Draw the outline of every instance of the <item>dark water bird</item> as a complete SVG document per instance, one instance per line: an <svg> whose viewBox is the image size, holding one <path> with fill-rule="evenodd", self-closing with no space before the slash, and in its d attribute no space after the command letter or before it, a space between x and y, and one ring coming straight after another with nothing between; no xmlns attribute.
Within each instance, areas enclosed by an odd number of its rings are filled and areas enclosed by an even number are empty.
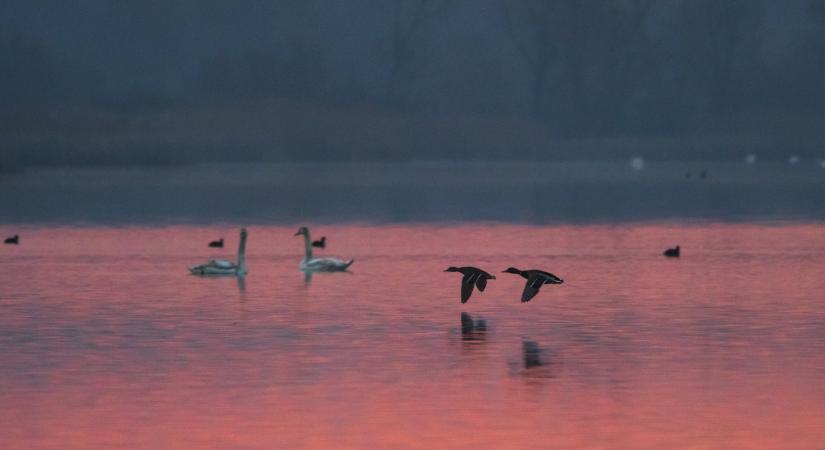
<svg viewBox="0 0 825 450"><path fill-rule="evenodd" d="M220 240L213 241L208 244L209 247L212 248L223 248L224 246L224 239L222 238L218 239Z"/></svg>
<svg viewBox="0 0 825 450"><path fill-rule="evenodd" d="M494 279L496 277L480 269L468 266L466 267L458 267L452 266L445 270L445 272L459 272L463 274L461 289L461 303L466 303L470 297L473 291L473 286L477 287L479 291L483 292L486 287L487 281L489 279Z"/></svg>
<svg viewBox="0 0 825 450"><path fill-rule="evenodd" d="M511 267L502 272L521 275L524 278L528 280L523 291L521 299L521 302L528 302L538 293L541 286L545 284L562 284L564 281L560 278L548 272L533 269L529 270L521 270Z"/></svg>
<svg viewBox="0 0 825 450"><path fill-rule="evenodd" d="M15 245L19 244L19 235L14 235L14 236L6 238L4 241L4 244L11 244Z"/></svg>
<svg viewBox="0 0 825 450"><path fill-rule="evenodd" d="M325 248L326 238L324 235L320 240L317 240L313 241L311 245L314 247L321 248Z"/></svg>
<svg viewBox="0 0 825 450"><path fill-rule="evenodd" d="M663 255L667 257L679 257L680 255L680 247L678 244L675 248L671 248L667 249L663 252Z"/></svg>

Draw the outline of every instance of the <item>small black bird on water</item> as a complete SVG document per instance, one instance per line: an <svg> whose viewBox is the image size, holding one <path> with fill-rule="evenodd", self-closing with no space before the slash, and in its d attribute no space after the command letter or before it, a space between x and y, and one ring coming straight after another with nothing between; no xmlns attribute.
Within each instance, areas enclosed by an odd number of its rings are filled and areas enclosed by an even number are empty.
<svg viewBox="0 0 825 450"><path fill-rule="evenodd" d="M326 238L324 235L320 240L317 240L313 241L311 245L314 247L321 248L325 248Z"/></svg>
<svg viewBox="0 0 825 450"><path fill-rule="evenodd" d="M211 242L207 245L211 248L223 248L224 246L224 240L222 237L221 239L214 241Z"/></svg>
<svg viewBox="0 0 825 450"><path fill-rule="evenodd" d="M483 292L485 290L488 279L495 279L495 277L480 269L468 266L466 267L458 267L452 266L445 270L445 272L459 272L463 274L461 289L461 303L466 303L470 297L473 291L473 286L477 287L479 291Z"/></svg>
<svg viewBox="0 0 825 450"><path fill-rule="evenodd" d="M528 280L523 291L521 299L521 302L529 302L539 291L540 287L544 284L561 284L565 282L562 279L548 272L533 269L531 270L521 270L511 267L502 272L521 275L524 278Z"/></svg>
<svg viewBox="0 0 825 450"><path fill-rule="evenodd" d="M14 235L14 236L6 238L4 241L4 244L12 244L16 245L19 244L19 235Z"/></svg>
<svg viewBox="0 0 825 450"><path fill-rule="evenodd" d="M663 252L663 255L667 257L680 257L680 247L678 244L675 248L671 248L667 249Z"/></svg>

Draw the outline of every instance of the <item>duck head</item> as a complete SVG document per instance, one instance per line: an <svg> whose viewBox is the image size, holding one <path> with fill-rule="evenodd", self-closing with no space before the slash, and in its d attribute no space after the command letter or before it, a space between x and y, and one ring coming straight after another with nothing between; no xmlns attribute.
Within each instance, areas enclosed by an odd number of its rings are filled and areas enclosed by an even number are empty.
<svg viewBox="0 0 825 450"><path fill-rule="evenodd" d="M307 227L300 227L296 233L295 232L294 236L304 235L307 235L309 231Z"/></svg>
<svg viewBox="0 0 825 450"><path fill-rule="evenodd" d="M518 269L513 267L509 267L509 268L503 271L502 273L508 273L517 274L521 274L522 271Z"/></svg>

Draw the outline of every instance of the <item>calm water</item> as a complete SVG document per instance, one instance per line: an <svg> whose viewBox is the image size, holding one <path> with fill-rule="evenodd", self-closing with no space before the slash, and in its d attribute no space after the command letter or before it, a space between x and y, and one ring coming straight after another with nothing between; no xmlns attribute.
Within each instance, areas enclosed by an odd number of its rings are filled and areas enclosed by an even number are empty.
<svg viewBox="0 0 825 450"><path fill-rule="evenodd" d="M235 253L238 227L20 228L21 245L0 247L0 446L5 449L58 448L487 448L609 447L624 448L712 447L815 448L825 441L825 227L819 223L790 225L454 226L325 226L312 231L329 238L325 254L357 259L350 274L319 274L306 282L297 267L303 249L293 227L249 227L249 275L243 283L233 278L203 279L188 275L186 265ZM502 273L464 306L459 303L459 274L441 272L448 265L473 264L497 273L509 266L547 269L567 280L562 286L546 286L531 303L519 304L523 279ZM679 242L683 258L667 261L659 251ZM227 238L226 250L207 249L206 243L220 236Z"/></svg>
<svg viewBox="0 0 825 450"><path fill-rule="evenodd" d="M313 223L332 224L346 222L394 223L455 221L460 222L488 221L548 225L572 223L608 223L668 220L747 221L800 220L825 221L825 170L810 159L796 167L783 163L761 163L751 166L740 163L675 162L648 162L643 171L632 170L627 163L605 162L444 162L391 164L375 163L238 164L203 165L162 168L55 168L0 175L0 223L62 223L151 224L202 223L291 224L313 218Z"/></svg>

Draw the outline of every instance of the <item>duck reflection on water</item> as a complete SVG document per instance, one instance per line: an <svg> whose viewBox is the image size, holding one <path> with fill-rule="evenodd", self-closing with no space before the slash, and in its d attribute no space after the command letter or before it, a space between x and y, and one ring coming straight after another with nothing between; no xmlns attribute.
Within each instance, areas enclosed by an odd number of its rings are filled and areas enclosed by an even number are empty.
<svg viewBox="0 0 825 450"><path fill-rule="evenodd" d="M461 312L461 333L463 341L483 341L486 337L487 326L486 322L483 318L474 320L471 315L465 312Z"/></svg>
<svg viewBox="0 0 825 450"><path fill-rule="evenodd" d="M523 365L525 369L529 369L542 366L543 364L541 360L541 350L538 344L534 341L523 341L522 344L523 361Z"/></svg>
<svg viewBox="0 0 825 450"><path fill-rule="evenodd" d="M556 378L560 367L556 359L556 354L550 350L542 348L538 342L531 340L523 339L521 344L521 361L510 361L511 374L531 379Z"/></svg>

